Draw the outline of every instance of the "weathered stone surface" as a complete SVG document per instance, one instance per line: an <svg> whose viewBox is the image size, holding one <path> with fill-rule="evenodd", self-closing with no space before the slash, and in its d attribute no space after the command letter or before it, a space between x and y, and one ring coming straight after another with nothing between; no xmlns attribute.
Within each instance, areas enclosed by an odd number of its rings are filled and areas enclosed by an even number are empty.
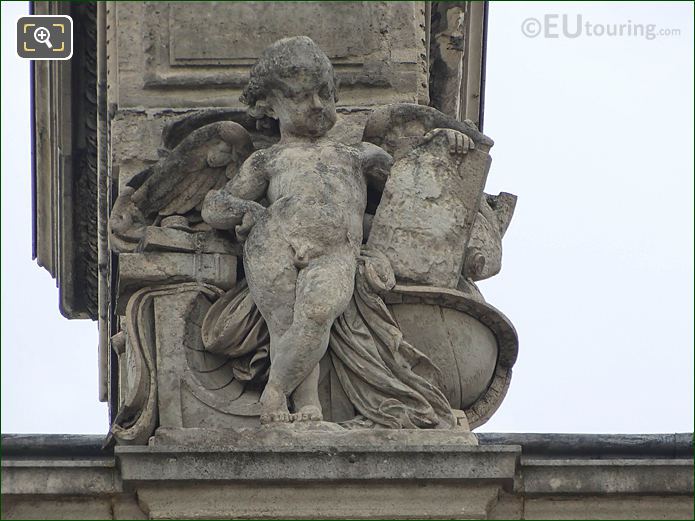
<svg viewBox="0 0 695 521"><path fill-rule="evenodd" d="M109 15L113 24L110 96L121 107L241 107L237 100L248 79L250 67L258 59L260 51L279 38L307 34L324 47L336 65L342 85L341 104L353 106L380 104L402 101L427 103L428 92L425 7L419 3L401 2L392 5L368 2L356 2L337 5L329 2L315 2L303 4L267 3L226 3L205 2L204 7L173 2L154 2L112 6ZM263 14L262 30L248 30L248 24L257 25L260 10Z"/></svg>
<svg viewBox="0 0 695 521"><path fill-rule="evenodd" d="M502 250L502 240L513 214L516 203L516 196L506 193L502 193L497 196L492 196L485 193L481 200L479 212L472 228L470 240L467 246L466 257L463 272L464 276L474 281L482 280L494 276L501 270Z"/></svg>
<svg viewBox="0 0 695 521"><path fill-rule="evenodd" d="M480 150L470 149L476 145L468 136L452 129L435 129L424 137L425 141L395 163L390 174L372 224L368 245L385 253L392 265L397 279L406 283L452 288L457 287L464 263L471 230L479 208L481 195L490 165L490 155Z"/></svg>
<svg viewBox="0 0 695 521"><path fill-rule="evenodd" d="M181 429L162 427L158 428L150 445L157 447L192 447L236 450L241 449L255 451L282 449L301 449L301 451L324 450L334 448L364 448L371 447L375 450L420 450L424 447L434 449L448 447L452 449L479 445L476 436L472 433L465 430L374 429L360 430L344 430L333 428L330 423L324 421L323 425L304 425L295 423L274 429L268 428L235 430L229 429L185 428Z"/></svg>
<svg viewBox="0 0 695 521"><path fill-rule="evenodd" d="M546 494L551 495L560 493L573 494L671 494L683 493L693 489L693 459L632 459L590 460L555 459L524 457L522 463L524 470L524 491L529 494Z"/></svg>
<svg viewBox="0 0 695 521"><path fill-rule="evenodd" d="M89 520L113 519L118 520L137 520L150 518L141 509L135 497L127 494L92 496L77 495L39 496L33 495L3 495L2 506L2 519L18 519L27 520L32 519L43 520L47 519L68 520L84 519ZM81 490L79 494L84 494L86 490Z"/></svg>
<svg viewBox="0 0 695 521"><path fill-rule="evenodd" d="M194 281L211 283L224 288L233 285L235 278L236 260L234 256L218 254L200 254L154 253L140 254L124 254L120 256L122 274L121 281L122 287L126 288L130 285L146 281L157 284Z"/></svg>
<svg viewBox="0 0 695 521"><path fill-rule="evenodd" d="M147 506L152 519L169 519L181 516L193 519L346 519L485 519L490 505L497 499L498 487L487 485L470 486L455 480L432 483L419 481L403 481L397 484L387 482L361 483L344 482L337 487L317 482L290 488L271 483L249 485L238 484L182 486L160 488L144 485L139 490L140 501Z"/></svg>
<svg viewBox="0 0 695 521"><path fill-rule="evenodd" d="M498 271L501 239L514 207L503 197L480 199L490 163L490 140L469 123L461 123L433 109L405 103L377 110L366 118L363 142L352 142L355 126L331 135L337 121L336 72L328 57L309 37L281 38L261 52L241 96L256 127L231 109L189 114L175 121L154 121L162 135L162 158L122 184L110 218L110 246L120 257L118 313L124 313L125 332L114 337L127 387L111 434L124 443L143 443L157 423L162 427L246 428L261 423L322 422L324 406L335 430L373 427L467 429L485 421L504 397L516 352L516 334L503 316L491 308L475 314L484 301L472 282ZM396 283L424 284L431 295L446 293L457 302L451 309L415 306L421 296L403 292L400 301L391 300ZM443 323L430 320L422 331L408 327L418 314L437 308ZM125 151L141 146L132 137L137 119L125 119L122 125ZM243 251L244 271L237 281L231 254ZM190 48L178 46L176 60L190 60ZM465 372L452 373L450 367L463 367ZM280 140L269 139L278 127ZM453 289L463 285L467 296ZM191 305L202 297L204 306ZM473 235L476 247L467 248Z"/></svg>
<svg viewBox="0 0 695 521"><path fill-rule="evenodd" d="M49 519L64 520L88 519L97 520L107 520L114 519L111 504L111 499L107 497L92 498L94 497L81 498L63 497L38 498L32 496L16 497L3 495L2 508L2 519L35 520Z"/></svg>
<svg viewBox="0 0 695 521"><path fill-rule="evenodd" d="M194 449L185 440L186 446L157 446L160 439L167 443L178 435L191 436L190 430L157 434L154 447L116 447L116 454L124 480L137 486L139 499L153 518L187 517L196 518L341 518L345 517L374 518L485 518L501 487L511 488L520 447L502 446L482 448L458 443L453 431L364 431L349 433L315 433L292 440L280 429L266 429L267 437L252 432L246 437L231 439L232 445L206 447L204 431L200 433L198 448ZM257 502L259 493L265 499Z"/></svg>
<svg viewBox="0 0 695 521"><path fill-rule="evenodd" d="M641 496L609 497L593 495L577 497L560 496L539 498L501 492L498 500L488 514L488 519L647 519L651 520L664 519L693 519L693 503L691 498L686 496L663 496L655 495Z"/></svg>
<svg viewBox="0 0 695 521"><path fill-rule="evenodd" d="M113 519L138 520L149 519L148 515L144 513L136 497L131 494L123 494L112 499Z"/></svg>
<svg viewBox="0 0 695 521"><path fill-rule="evenodd" d="M117 492L121 490L121 483L112 457L101 458L57 459L27 459L3 461L2 486L3 494L45 494L64 495L87 494L108 494Z"/></svg>
<svg viewBox="0 0 695 521"><path fill-rule="evenodd" d="M120 262L119 294L118 309L121 313L125 310L128 300L136 289L150 285L163 285L177 283L195 282L212 284L223 289L227 289L234 286L236 278L237 258L233 255L221 254L158 252L123 254L119 256Z"/></svg>
<svg viewBox="0 0 695 521"><path fill-rule="evenodd" d="M509 385L512 367L516 359L518 348L518 340L514 327L505 316L496 309L483 301L480 294L449 289L396 284L390 292L384 294L384 298L389 307L397 309L396 313L400 312L400 307L426 305L446 310L447 318L442 314L442 321L437 328L430 329L429 334L442 336L441 328L455 327L461 318L459 314L468 315L476 319L494 335L498 349L497 360L493 375L486 389L471 406L465 408L465 414L470 426L474 428L486 422L501 404ZM448 375L448 380L458 379L462 382L467 379L465 369L457 368L441 368L443 375ZM472 347L465 337L460 339L456 347L452 346L452 350L460 350L464 352L470 349L475 353L477 348L483 350L492 346L488 343ZM488 336L484 328L475 328L484 338ZM429 350L428 356L433 356L433 351ZM418 331L417 336L421 337L422 333ZM429 342L425 345L435 346ZM436 349L442 349L440 344Z"/></svg>
<svg viewBox="0 0 695 521"><path fill-rule="evenodd" d="M126 472L143 471L144 481L126 479L122 486L120 467L101 447L103 437L66 435L2 435L2 519L17 519L270 518L381 518L598 519L693 519L692 434L604 435L480 433L481 447L460 444L458 438L466 439L467 433L448 431L370 431L303 433L286 429L264 429L262 437L227 430L185 429L159 429L152 447L117 448L126 453ZM94 461L99 461L116 476L116 488L94 487ZM379 479L392 463L404 471ZM493 446L497 443L521 443L522 458L518 458L519 448ZM26 474L27 468L50 478L35 480ZM283 474L256 480L277 467ZM69 466L74 472L68 476L54 471ZM143 451L154 460L148 463L138 457ZM594 469L583 476L577 468ZM320 480L306 479L312 476L325 476Z"/></svg>
<svg viewBox="0 0 695 521"><path fill-rule="evenodd" d="M524 519L524 497L520 495L501 491L498 496L496 504L492 505L487 517L489 519L499 519L503 520L520 519Z"/></svg>
<svg viewBox="0 0 695 521"><path fill-rule="evenodd" d="M457 287L463 291L477 291L472 282L494 276L501 268L502 238L511 220L516 202L516 196L504 192L496 196L481 194L490 159L487 155L493 142L468 121L462 122L431 108L410 104L394 104L374 111L365 124L363 138L367 141L381 146L397 160L371 227L377 228L371 243L392 249L391 237L398 237L406 241L415 241L420 250L414 255L409 247L406 252L396 250L389 254L391 259L397 259L396 271L404 281L427 282L427 277L436 277L435 284ZM445 133L454 139L451 151L457 150L455 137L477 149L461 157L460 164L421 170L429 173L429 178L412 166L433 161L419 150L428 142L428 136ZM455 281L446 268L446 261L456 266L462 265L461 277ZM447 168L456 168L464 172L461 177L445 173ZM445 156L434 154L435 162ZM439 265L433 271L431 264ZM462 222L456 223L457 216Z"/></svg>
<svg viewBox="0 0 695 521"><path fill-rule="evenodd" d="M654 520L663 519L693 519L693 502L691 497L645 496L644 497L610 498L585 497L580 499L558 498L530 499L526 500L524 506L524 519L625 519L629 520L636 519Z"/></svg>
<svg viewBox="0 0 695 521"><path fill-rule="evenodd" d="M115 450L123 482L151 482L175 480L208 481L251 481L264 480L292 482L357 480L372 482L383 481L426 480L431 481L476 479L511 487L520 450L519 446L494 446L480 447L469 445L470 439L464 436L464 443L456 444L452 436L431 436L429 441L421 442L428 436L421 436L417 443L404 445L402 441L407 436L396 436L394 440L385 440L378 436L363 436L373 444L351 445L352 439L333 442L334 433L314 432L312 437L320 440L313 443L307 435L303 444L290 445L286 444L274 445L264 443L263 436L255 444L249 436L248 445L205 448L204 440L197 448L180 446L118 446Z"/></svg>
<svg viewBox="0 0 695 521"><path fill-rule="evenodd" d="M469 315L450 308L435 305L419 304L394 304L390 308L402 329L405 339L413 345L418 347L441 371L444 378L444 392L453 408L466 409L476 402L489 386L497 363L498 351L498 343L492 331L476 319Z"/></svg>

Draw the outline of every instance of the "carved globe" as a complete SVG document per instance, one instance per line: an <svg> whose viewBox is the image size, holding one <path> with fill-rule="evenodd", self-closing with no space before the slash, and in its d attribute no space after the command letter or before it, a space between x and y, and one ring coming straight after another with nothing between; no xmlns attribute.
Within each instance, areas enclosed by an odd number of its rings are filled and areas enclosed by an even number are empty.
<svg viewBox="0 0 695 521"><path fill-rule="evenodd" d="M442 373L441 388L453 408L464 410L472 429L485 423L500 405L506 393L511 376L511 368L518 352L518 338L512 325L506 317L492 306L472 296L456 290L421 286L398 286L387 297L387 303L406 340L430 358Z"/></svg>

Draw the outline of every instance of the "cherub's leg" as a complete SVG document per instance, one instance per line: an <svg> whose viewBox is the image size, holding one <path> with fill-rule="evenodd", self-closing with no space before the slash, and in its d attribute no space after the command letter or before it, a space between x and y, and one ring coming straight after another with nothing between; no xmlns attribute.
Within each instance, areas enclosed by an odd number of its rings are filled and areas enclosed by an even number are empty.
<svg viewBox="0 0 695 521"><path fill-rule="evenodd" d="M294 396L298 412L305 410L299 414L298 419L320 419L320 406L318 398L318 365L327 349L330 331L333 322L347 307L353 292L356 261L351 251L346 248L346 252L340 255L336 254L326 255L310 261L307 267L301 270L297 278L297 286L292 325L278 342L276 354L271 363L268 385L281 390L287 395L296 390L300 392Z"/></svg>
<svg viewBox="0 0 695 521"><path fill-rule="evenodd" d="M294 265L292 251L288 244L279 238L279 234L267 230L264 223L263 228L254 231L245 245L244 262L246 277L250 291L255 303L265 320L270 334L270 350L271 368L278 351L278 343L292 324L297 277L297 270ZM287 394L271 384L266 386L261 398L261 423L289 422L291 418L287 405Z"/></svg>
<svg viewBox="0 0 695 521"><path fill-rule="evenodd" d="M293 400L296 412L294 416L297 421L323 420L323 416L318 393L318 387L320 375L320 367L318 363L309 374L297 387L292 395Z"/></svg>

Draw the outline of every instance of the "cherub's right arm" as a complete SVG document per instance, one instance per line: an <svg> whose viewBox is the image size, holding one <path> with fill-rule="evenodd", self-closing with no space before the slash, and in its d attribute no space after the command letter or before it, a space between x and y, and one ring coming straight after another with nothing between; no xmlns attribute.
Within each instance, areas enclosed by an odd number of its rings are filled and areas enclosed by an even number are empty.
<svg viewBox="0 0 695 521"><path fill-rule="evenodd" d="M242 223L245 215L250 214L254 216L265 212L265 208L257 202L265 196L268 184L265 168L265 156L264 151L257 151L246 160L234 178L225 185L222 189L210 191L205 198L202 208L202 216L205 222L218 229L232 229Z"/></svg>

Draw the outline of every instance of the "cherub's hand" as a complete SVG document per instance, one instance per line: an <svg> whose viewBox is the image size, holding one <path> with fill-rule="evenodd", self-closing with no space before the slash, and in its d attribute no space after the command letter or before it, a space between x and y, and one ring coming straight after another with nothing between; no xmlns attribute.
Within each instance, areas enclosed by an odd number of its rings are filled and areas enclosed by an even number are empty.
<svg viewBox="0 0 695 521"><path fill-rule="evenodd" d="M425 136L425 140L428 141L440 135L445 135L449 146L449 153L458 157L461 158L471 150L475 150L475 144L472 138L454 129L449 129L439 128L431 131Z"/></svg>
<svg viewBox="0 0 695 521"><path fill-rule="evenodd" d="M235 232L238 242L243 243L247 239L248 235L253 227L260 218L267 213L267 209L258 203L250 202L252 203L244 214L241 224L240 224L235 227Z"/></svg>
<svg viewBox="0 0 695 521"><path fill-rule="evenodd" d="M256 221L255 220L253 214L250 212L248 212L243 215L242 223L235 227L235 234L238 242L243 243L246 239Z"/></svg>
<svg viewBox="0 0 695 521"><path fill-rule="evenodd" d="M387 257L380 252L367 246L363 246L358 257L364 264L363 273L370 287L375 291L382 292L391 290L396 285L395 277L390 263Z"/></svg>
<svg viewBox="0 0 695 521"><path fill-rule="evenodd" d="M212 190L205 196L201 212L204 221L216 229L229 230L234 229L238 226L242 226L242 234L243 232L244 223L247 223L248 229L257 221L260 214L264 213L267 210L257 202L239 198L232 195L224 189ZM253 214L248 217L245 216L248 214Z"/></svg>

